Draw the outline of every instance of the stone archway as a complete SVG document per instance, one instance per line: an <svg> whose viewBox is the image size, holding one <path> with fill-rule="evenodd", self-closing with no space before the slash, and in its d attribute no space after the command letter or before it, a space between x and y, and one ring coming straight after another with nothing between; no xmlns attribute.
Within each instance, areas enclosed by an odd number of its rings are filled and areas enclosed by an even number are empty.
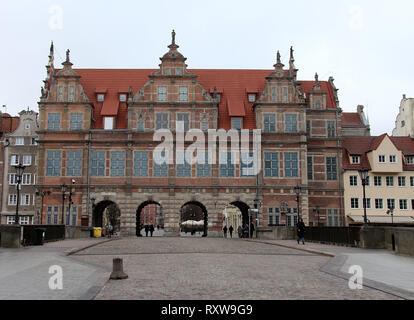
<svg viewBox="0 0 414 320"><path fill-rule="evenodd" d="M141 231L145 224L153 225L156 230L158 227L163 230L164 228L164 212L163 208L160 203L152 200L149 200L144 202L139 205L136 211L136 229L135 233L137 237L142 237ZM148 213L146 209L150 209Z"/></svg>
<svg viewBox="0 0 414 320"><path fill-rule="evenodd" d="M120 232L120 222L121 212L118 205L114 202L109 200L103 200L94 206L92 216L92 227L99 227L104 228L109 221L113 227L113 232Z"/></svg>
<svg viewBox="0 0 414 320"><path fill-rule="evenodd" d="M189 232L193 235L197 232L203 232L202 237L207 237L208 233L208 212L205 206L201 203L197 201L189 201L182 206L180 210L180 231ZM191 225L185 223L191 221Z"/></svg>
<svg viewBox="0 0 414 320"><path fill-rule="evenodd" d="M243 236L243 230L246 230L246 225L248 229L249 223L249 211L250 207L243 201L238 200L229 203L226 205L220 215L221 217L220 221L221 223L221 233L226 225L228 232L232 226L234 236Z"/></svg>

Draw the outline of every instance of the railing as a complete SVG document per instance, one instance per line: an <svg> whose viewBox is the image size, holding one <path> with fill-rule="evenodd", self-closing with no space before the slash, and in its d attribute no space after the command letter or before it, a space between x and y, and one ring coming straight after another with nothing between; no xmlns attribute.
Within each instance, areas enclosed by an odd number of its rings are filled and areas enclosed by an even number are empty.
<svg viewBox="0 0 414 320"><path fill-rule="evenodd" d="M353 246L359 246L360 242L360 229L359 225L354 227L306 227L305 232L305 239L309 241L313 241L317 242L333 244Z"/></svg>
<svg viewBox="0 0 414 320"><path fill-rule="evenodd" d="M49 242L61 240L65 239L65 225L23 225L23 245L26 246L34 245L36 241L36 229L40 228L45 229L45 233L44 242Z"/></svg>

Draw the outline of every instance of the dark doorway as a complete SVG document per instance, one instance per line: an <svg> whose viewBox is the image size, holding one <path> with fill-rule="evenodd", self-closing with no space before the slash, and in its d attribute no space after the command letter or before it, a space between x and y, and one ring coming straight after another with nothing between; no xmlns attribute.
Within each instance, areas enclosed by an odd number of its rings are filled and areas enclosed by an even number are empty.
<svg viewBox="0 0 414 320"><path fill-rule="evenodd" d="M113 202L108 200L104 200L95 205L93 212L92 219L92 223L93 227L99 227L104 228L109 221L113 227L113 232L116 233L120 231L120 214L121 216L120 210L117 204Z"/></svg>
<svg viewBox="0 0 414 320"><path fill-rule="evenodd" d="M249 224L249 211L250 207L245 203L240 201L235 201L237 202L232 202L231 204L239 209L242 215L242 222L243 226Z"/></svg>
<svg viewBox="0 0 414 320"><path fill-rule="evenodd" d="M185 204L181 207L180 214L180 231L182 236L186 236L186 235L207 237L208 233L208 214L207 210L204 205L196 201L192 201Z"/></svg>

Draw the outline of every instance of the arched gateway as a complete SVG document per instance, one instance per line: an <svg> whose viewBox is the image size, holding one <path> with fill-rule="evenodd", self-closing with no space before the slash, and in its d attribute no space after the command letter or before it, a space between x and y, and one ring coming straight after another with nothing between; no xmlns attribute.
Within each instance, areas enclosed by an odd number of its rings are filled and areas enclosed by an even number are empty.
<svg viewBox="0 0 414 320"><path fill-rule="evenodd" d="M136 211L136 233L135 231L137 237L141 237L143 229L147 226L151 226L152 225L157 235L163 235L164 225L164 212L162 207L159 203L155 201L150 200L144 202L140 204Z"/></svg>
<svg viewBox="0 0 414 320"><path fill-rule="evenodd" d="M205 206L201 203L197 201L191 201L186 203L181 207L180 212L180 229L181 235L189 234L193 236L197 234L202 235L202 237L207 237L208 233L208 212Z"/></svg>
<svg viewBox="0 0 414 320"><path fill-rule="evenodd" d="M104 200L93 206L92 221L92 227L99 227L104 228L109 221L114 229L112 230L116 233L120 231L120 223L121 213L119 207L115 202L108 200Z"/></svg>

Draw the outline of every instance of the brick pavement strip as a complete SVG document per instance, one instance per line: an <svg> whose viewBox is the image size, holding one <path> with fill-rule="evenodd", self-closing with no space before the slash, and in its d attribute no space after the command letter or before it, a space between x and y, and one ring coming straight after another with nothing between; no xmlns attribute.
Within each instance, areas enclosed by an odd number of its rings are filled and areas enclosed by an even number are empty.
<svg viewBox="0 0 414 320"><path fill-rule="evenodd" d="M129 279L118 281L108 280L95 299L136 299L140 300L157 299L173 300L180 299L189 300L200 299L234 300L257 299L267 300L274 299L315 299L322 300L397 299L397 297L380 291L365 287L361 290L350 290L347 281L319 270L329 262L329 257L318 255L308 252L260 243L237 240L207 238L203 239L163 238L125 238L120 240L97 245L72 255L76 260L110 269L113 257L120 257L124 259L124 271L129 275Z"/></svg>

